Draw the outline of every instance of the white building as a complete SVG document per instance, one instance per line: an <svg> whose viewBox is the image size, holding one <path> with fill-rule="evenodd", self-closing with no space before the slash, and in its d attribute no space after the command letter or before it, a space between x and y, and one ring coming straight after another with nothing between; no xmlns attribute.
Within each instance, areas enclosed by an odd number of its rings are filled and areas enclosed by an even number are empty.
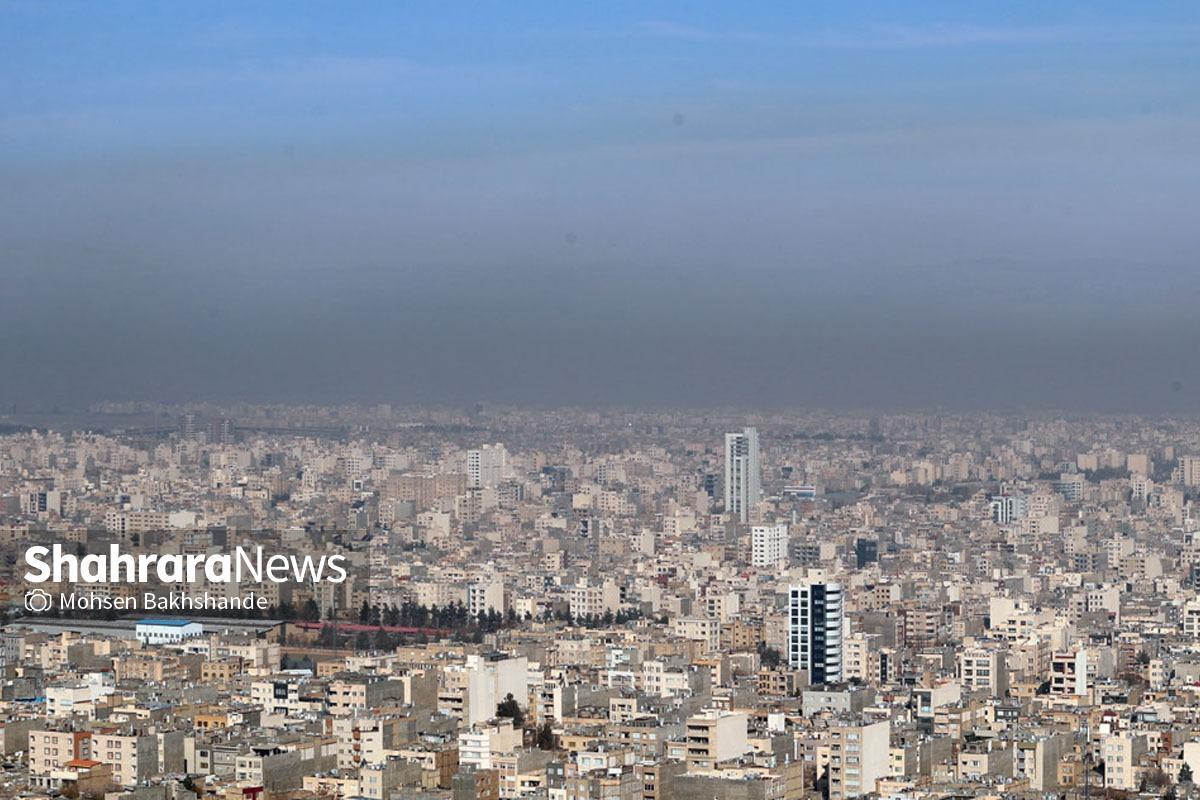
<svg viewBox="0 0 1200 800"><path fill-rule="evenodd" d="M786 565L788 554L789 529L787 524L778 524L770 526L753 526L751 535L752 551L752 563L755 568L768 568Z"/></svg>
<svg viewBox="0 0 1200 800"><path fill-rule="evenodd" d="M506 611L504 584L499 578L489 581L482 581L471 584L467 587L467 610L473 617L493 610L502 613Z"/></svg>
<svg viewBox="0 0 1200 800"><path fill-rule="evenodd" d="M200 623L179 619L147 618L137 622L135 630L136 638L140 643L153 645L174 644L203 634L203 627Z"/></svg>
<svg viewBox="0 0 1200 800"><path fill-rule="evenodd" d="M1200 456L1181 456L1178 460L1178 466L1179 480L1186 486L1191 487L1200 486Z"/></svg>
<svg viewBox="0 0 1200 800"><path fill-rule="evenodd" d="M579 584L571 588L568 596L570 614L575 618L602 616L606 613L615 613L620 607L620 588L611 580L606 580L599 586L588 584L585 580L581 580Z"/></svg>
<svg viewBox="0 0 1200 800"><path fill-rule="evenodd" d="M1187 602L1183 608L1182 621L1182 626L1184 635L1192 639L1200 639L1200 599L1192 599Z"/></svg>
<svg viewBox="0 0 1200 800"><path fill-rule="evenodd" d="M760 500L760 462L758 436L756 428L747 426L741 433L727 433L725 439L725 512L744 524L748 522L750 511Z"/></svg>
<svg viewBox="0 0 1200 800"><path fill-rule="evenodd" d="M507 464L507 453L504 445L498 443L494 445L484 445L479 449L475 449L467 451L467 476L469 488L493 488L502 482Z"/></svg>
<svg viewBox="0 0 1200 800"><path fill-rule="evenodd" d="M992 497L990 505L992 518L994 522L1001 524L1008 524L1030 516L1030 500L1028 496L1023 494L1011 495L1005 494Z"/></svg>
<svg viewBox="0 0 1200 800"><path fill-rule="evenodd" d="M89 673L82 682L49 686L45 687L46 717L66 717L79 715L94 719L96 702L113 694L116 690L111 683L111 677L101 673Z"/></svg>
<svg viewBox="0 0 1200 800"><path fill-rule="evenodd" d="M794 668L808 670L810 682L815 685L840 682L842 678L843 656L842 642L844 613L841 584L814 582L790 588L789 662Z"/></svg>
<svg viewBox="0 0 1200 800"><path fill-rule="evenodd" d="M528 676L528 661L524 656L508 657L497 654L477 655L473 654L468 656L463 667L466 695L463 710L464 722L468 725L475 725L491 719L495 716L497 705L510 694L525 708L528 704L529 681Z"/></svg>
<svg viewBox="0 0 1200 800"><path fill-rule="evenodd" d="M459 764L481 769L490 769L494 767L493 757L512 754L521 744L521 731L513 728L512 719L498 719L487 724L473 726L460 732L458 736L459 754Z"/></svg>

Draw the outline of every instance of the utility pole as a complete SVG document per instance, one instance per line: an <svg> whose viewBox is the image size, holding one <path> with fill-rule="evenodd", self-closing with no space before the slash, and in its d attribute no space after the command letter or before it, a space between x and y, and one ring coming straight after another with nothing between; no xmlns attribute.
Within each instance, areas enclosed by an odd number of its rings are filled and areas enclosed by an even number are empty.
<svg viewBox="0 0 1200 800"><path fill-rule="evenodd" d="M1092 764L1090 738L1090 715L1084 720L1084 747L1082 760L1084 771L1084 800L1090 800L1090 777Z"/></svg>
<svg viewBox="0 0 1200 800"><path fill-rule="evenodd" d="M331 592L332 604L331 611L333 630L333 643L335 650L338 646L337 625L337 596L336 585Z"/></svg>

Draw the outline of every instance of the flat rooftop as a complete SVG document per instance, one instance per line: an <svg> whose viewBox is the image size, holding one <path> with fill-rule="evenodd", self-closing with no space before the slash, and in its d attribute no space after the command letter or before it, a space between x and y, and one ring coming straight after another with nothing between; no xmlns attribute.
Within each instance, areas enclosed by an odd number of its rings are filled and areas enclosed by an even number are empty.
<svg viewBox="0 0 1200 800"><path fill-rule="evenodd" d="M136 632L136 625L149 622L146 618L131 617L113 620L22 618L9 623L2 628L6 631L30 630L47 633L72 632L132 638ZM284 623L280 620L259 620L204 617L195 617L187 620L168 621L164 624L195 622L202 625L206 633L234 632L247 633L263 633Z"/></svg>

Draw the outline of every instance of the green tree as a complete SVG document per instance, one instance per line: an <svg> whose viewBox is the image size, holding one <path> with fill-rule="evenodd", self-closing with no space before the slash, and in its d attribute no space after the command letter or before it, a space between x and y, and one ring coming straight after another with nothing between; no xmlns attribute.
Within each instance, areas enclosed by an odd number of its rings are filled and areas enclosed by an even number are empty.
<svg viewBox="0 0 1200 800"><path fill-rule="evenodd" d="M314 598L309 598L306 602L301 613L301 618L305 621L315 622L320 620L321 616L319 607Z"/></svg>
<svg viewBox="0 0 1200 800"><path fill-rule="evenodd" d="M557 741L551 722L547 722L538 727L536 741L538 749L548 751L557 749Z"/></svg>
<svg viewBox="0 0 1200 800"><path fill-rule="evenodd" d="M782 655L779 650L768 646L764 641L760 640L757 645L757 649L763 668L772 669L780 665L782 661Z"/></svg>
<svg viewBox="0 0 1200 800"><path fill-rule="evenodd" d="M510 692L504 700L497 705L496 717L501 718L511 718L513 721L513 726L518 729L522 728L524 723L524 714L518 702Z"/></svg>

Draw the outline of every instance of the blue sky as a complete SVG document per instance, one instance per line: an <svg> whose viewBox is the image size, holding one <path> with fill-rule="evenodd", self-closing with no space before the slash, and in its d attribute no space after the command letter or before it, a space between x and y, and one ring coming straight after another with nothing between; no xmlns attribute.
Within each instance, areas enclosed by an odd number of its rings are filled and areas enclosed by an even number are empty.
<svg viewBox="0 0 1200 800"><path fill-rule="evenodd" d="M1200 410L1200 225L1200 4L1193 2L590 3L0 2L0 272L19 292L0 292L0 375L0 404L142 399L723 405L922 406Z"/></svg>
<svg viewBox="0 0 1200 800"><path fill-rule="evenodd" d="M1195 3L645 3L307 3L301 2L109 3L0 1L0 127L5 161L52 160L206 148L247 151L257 147L380 148L410 154L473 154L526 149L541 151L619 144L861 134L935 126L1010 125L1196 117L1200 12Z"/></svg>

